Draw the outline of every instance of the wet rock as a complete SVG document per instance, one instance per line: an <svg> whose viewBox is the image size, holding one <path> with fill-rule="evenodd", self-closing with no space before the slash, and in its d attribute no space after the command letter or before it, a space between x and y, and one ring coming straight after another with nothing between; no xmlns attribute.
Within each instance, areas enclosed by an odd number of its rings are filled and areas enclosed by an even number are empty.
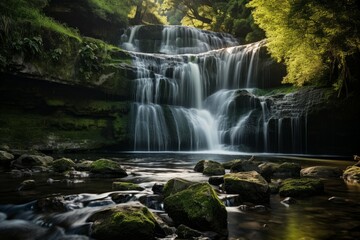
<svg viewBox="0 0 360 240"><path fill-rule="evenodd" d="M202 232L196 230L186 226L187 225L180 224L182 225L179 225L176 231L176 233L180 239L193 239L202 236Z"/></svg>
<svg viewBox="0 0 360 240"><path fill-rule="evenodd" d="M112 200L113 201L117 204L121 203L125 203L128 202L134 197L133 194L116 193L112 193L110 196Z"/></svg>
<svg viewBox="0 0 360 240"><path fill-rule="evenodd" d="M350 166L344 171L343 175L343 179L348 182L350 183L354 183L359 184L360 182L360 167L356 166Z"/></svg>
<svg viewBox="0 0 360 240"><path fill-rule="evenodd" d="M319 179L307 178L302 178L298 179L287 179L282 182L280 186L279 192L280 196L285 197L308 197L310 196L322 194L324 191L324 185Z"/></svg>
<svg viewBox="0 0 360 240"><path fill-rule="evenodd" d="M20 185L18 189L18 191L26 190L30 190L36 188L36 184L35 180L24 180Z"/></svg>
<svg viewBox="0 0 360 240"><path fill-rule="evenodd" d="M240 205L238 208L242 211L246 212L250 212L263 213L268 211L268 208L266 206L262 205L248 206L250 205Z"/></svg>
<svg viewBox="0 0 360 240"><path fill-rule="evenodd" d="M92 174L92 176L101 177L126 177L127 175L126 171L121 167L119 163L111 160L105 159L100 159L93 162L92 162L91 166L90 171Z"/></svg>
<svg viewBox="0 0 360 240"><path fill-rule="evenodd" d="M224 183L224 177L222 176L214 176L210 177L208 181L211 185L218 186Z"/></svg>
<svg viewBox="0 0 360 240"><path fill-rule="evenodd" d="M281 203L289 205L294 204L297 202L296 199L295 199L291 197L287 197L281 201Z"/></svg>
<svg viewBox="0 0 360 240"><path fill-rule="evenodd" d="M223 166L219 163L214 161L208 160L202 160L198 162L194 168L194 171L204 173L202 174L210 176L213 175L221 175L225 174L225 170Z"/></svg>
<svg viewBox="0 0 360 240"><path fill-rule="evenodd" d="M280 184L281 183L275 182L270 182L269 185L270 193L273 194L277 194L279 192Z"/></svg>
<svg viewBox="0 0 360 240"><path fill-rule="evenodd" d="M100 200L92 201L87 204L87 207L97 207L104 206L113 205L116 203L110 199L102 199Z"/></svg>
<svg viewBox="0 0 360 240"><path fill-rule="evenodd" d="M300 177L300 173L301 167L299 164L295 163L292 163L287 162L280 164L275 170L273 173L273 177L278 178L283 178L281 179L289 178L293 178Z"/></svg>
<svg viewBox="0 0 360 240"><path fill-rule="evenodd" d="M61 173L67 171L68 171L74 168L75 164L71 159L65 158L61 158L52 162L52 167L55 172L59 172Z"/></svg>
<svg viewBox="0 0 360 240"><path fill-rule="evenodd" d="M86 160L84 161L79 162L81 163L76 163L75 168L76 170L81 171L90 171L91 169L91 165L93 162L94 161Z"/></svg>
<svg viewBox="0 0 360 240"><path fill-rule="evenodd" d="M12 166L18 168L31 168L35 166L46 166L50 164L53 160L53 158L49 156L35 155L24 154L12 162Z"/></svg>
<svg viewBox="0 0 360 240"><path fill-rule="evenodd" d="M122 191L132 190L141 191L145 189L137 184L132 183L128 182L113 182L112 185L113 190Z"/></svg>
<svg viewBox="0 0 360 240"><path fill-rule="evenodd" d="M223 236L227 236L227 213L224 204L220 201L212 187L206 183L198 183L192 185L186 189L166 197L164 201L164 206L165 210L173 220L176 225L185 224L190 227L202 231L214 231Z"/></svg>
<svg viewBox="0 0 360 240"><path fill-rule="evenodd" d="M186 189L195 183L184 179L178 178L173 178L166 183L164 187L164 196L167 197L171 195Z"/></svg>
<svg viewBox="0 0 360 240"><path fill-rule="evenodd" d="M308 177L327 178L339 178L342 174L342 170L337 167L325 166L312 166L314 167L310 167L302 169L300 173L302 177Z"/></svg>
<svg viewBox="0 0 360 240"><path fill-rule="evenodd" d="M156 183L155 183L152 188L152 191L156 194L162 194L164 190L164 184Z"/></svg>
<svg viewBox="0 0 360 240"><path fill-rule="evenodd" d="M264 203L269 203L270 194L269 187L267 182L260 174L255 171L251 171L249 172L229 173L224 176L224 180L223 189L228 193L235 194L239 194L239 199L241 202Z"/></svg>
<svg viewBox="0 0 360 240"><path fill-rule="evenodd" d="M139 201L146 206L151 209L159 210L163 210L163 206L162 201L163 201L163 197L159 195L144 195L138 198Z"/></svg>
<svg viewBox="0 0 360 240"><path fill-rule="evenodd" d="M4 151L1 151L0 149L0 166L9 167L11 162L14 158L14 155L8 152Z"/></svg>
<svg viewBox="0 0 360 240"><path fill-rule="evenodd" d="M259 168L259 172L269 183L271 180L271 178L276 170L277 169L279 168L280 164L276 163L268 162L264 162L266 163L262 163L258 166Z"/></svg>
<svg viewBox="0 0 360 240"><path fill-rule="evenodd" d="M126 205L122 204L102 210L92 215L88 220L89 222L93 222L91 237L101 240L116 239L127 239L148 240L155 239L155 237L164 237L165 235L152 213L144 206L140 204L136 204Z"/></svg>
<svg viewBox="0 0 360 240"><path fill-rule="evenodd" d="M233 160L223 163L222 166L226 169L231 169L231 167L235 164L240 162L244 160L241 159L233 159Z"/></svg>
<svg viewBox="0 0 360 240"><path fill-rule="evenodd" d="M39 211L47 213L52 212L65 212L66 210L67 209L65 200L63 196L55 196L57 197L53 197L43 198L38 200L35 205L35 208Z"/></svg>
<svg viewBox="0 0 360 240"><path fill-rule="evenodd" d="M257 161L252 160L254 159L250 159L248 160L244 160L234 164L233 165L230 169L230 172L234 173L239 172L255 171L260 172L260 168L257 166L261 163Z"/></svg>
<svg viewBox="0 0 360 240"><path fill-rule="evenodd" d="M42 173L49 172L49 168L44 166L34 166L33 168L32 166L32 171L36 173Z"/></svg>

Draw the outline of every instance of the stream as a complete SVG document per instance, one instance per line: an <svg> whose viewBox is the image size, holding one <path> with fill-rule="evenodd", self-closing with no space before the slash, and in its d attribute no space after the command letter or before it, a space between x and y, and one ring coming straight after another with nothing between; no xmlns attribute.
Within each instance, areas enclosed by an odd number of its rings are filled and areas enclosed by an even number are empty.
<svg viewBox="0 0 360 240"><path fill-rule="evenodd" d="M120 195L121 203L142 202L151 210L160 214L165 214L162 208L162 203L157 201L151 189L155 183L165 183L176 176L193 181L208 182L208 177L193 171L194 164L203 159L214 160L221 163L238 158L247 158L251 156L244 156L220 153L194 153L190 152L178 153L130 153L79 154L61 155L76 160L85 159L94 160L103 157L119 161L126 170L129 176L120 179L108 178L90 178L85 175L79 178L67 178L62 175L39 173L26 177L15 177L7 172L0 174L0 232L5 232L1 222L5 218L14 220L12 224L17 224L19 229L27 229L27 235L20 230L14 235L9 235L13 239L34 239L28 233L32 231L38 233L43 231L46 239L88 239L90 228L90 223L86 222L86 218L96 211L104 207L120 203L113 200L114 193ZM341 179L324 180L325 186L325 193L319 196L302 199L297 199L296 204L288 205L281 203L282 198L278 195L271 195L270 204L264 209L252 211L243 207L231 205L231 197L222 193L218 194L227 206L229 240L242 239L256 240L299 239L360 239L360 209L358 203L360 199L360 186L347 184ZM261 161L280 162L290 161L300 163L302 167L319 165L334 166L344 169L354 163L339 157L302 157L260 154L254 156ZM38 213L33 209L36 200L52 196L65 196L67 212ZM142 191L113 191L111 183L117 180L135 182L146 189ZM18 191L19 184L26 179L34 179L36 183L36 189ZM333 196L340 197L347 201L339 202L332 202L327 199ZM6 234L0 237L2 239L8 239ZM165 239L174 239L173 235Z"/></svg>

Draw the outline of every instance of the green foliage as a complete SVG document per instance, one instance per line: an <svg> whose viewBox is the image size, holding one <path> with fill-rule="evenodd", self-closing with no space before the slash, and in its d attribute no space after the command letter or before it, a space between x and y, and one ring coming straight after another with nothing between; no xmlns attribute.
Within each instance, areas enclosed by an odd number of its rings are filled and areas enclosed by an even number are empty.
<svg viewBox="0 0 360 240"><path fill-rule="evenodd" d="M28 38L26 37L22 39L15 41L12 45L15 51L27 54L28 56L33 57L40 55L42 51L43 42L41 36L35 36L37 37Z"/></svg>
<svg viewBox="0 0 360 240"><path fill-rule="evenodd" d="M348 61L349 57L359 54L360 47L359 32L353 30L359 27L359 18L360 12L356 1L351 0L327 1L321 1L299 0L294 1L286 0L277 1L273 0L253 0L247 5L253 9L253 14L255 21L261 28L265 30L268 41L268 48L272 56L286 64L288 73L284 79L284 83L290 83L296 85L301 86L309 82L318 82L326 78L328 79L328 84L334 84L336 90L346 90L348 82L352 79L348 65Z"/></svg>

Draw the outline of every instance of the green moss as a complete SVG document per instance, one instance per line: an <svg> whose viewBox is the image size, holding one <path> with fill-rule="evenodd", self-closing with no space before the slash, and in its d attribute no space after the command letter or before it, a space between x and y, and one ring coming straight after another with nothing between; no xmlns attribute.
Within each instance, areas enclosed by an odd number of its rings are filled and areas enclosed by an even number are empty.
<svg viewBox="0 0 360 240"><path fill-rule="evenodd" d="M95 239L140 239L138 240L155 239L155 230L157 226L156 220L150 211L146 207L140 206L127 206L125 207L120 207L114 208L97 213L91 217L90 216L90 221L94 221L92 235Z"/></svg>
<svg viewBox="0 0 360 240"><path fill-rule="evenodd" d="M62 159L58 159L52 162L52 167L55 172L64 172L72 169L75 165L75 164L71 159L65 158L60 158Z"/></svg>
<svg viewBox="0 0 360 240"><path fill-rule="evenodd" d="M108 169L118 169L120 167L119 163L111 160L105 159L101 159L94 161L91 165L91 171L96 172L101 172Z"/></svg>
<svg viewBox="0 0 360 240"><path fill-rule="evenodd" d="M170 179L165 185L163 191L165 197L167 197L171 195L186 189L190 186L194 184L195 183L184 179L178 178L172 178L174 179Z"/></svg>
<svg viewBox="0 0 360 240"><path fill-rule="evenodd" d="M235 159L231 160L222 164L222 165L225 169L229 169L234 165L243 161L244 160L238 159Z"/></svg>
<svg viewBox="0 0 360 240"><path fill-rule="evenodd" d="M195 184L184 190L169 196L164 201L164 206L166 211L176 224L185 224L196 229L203 230L211 230L222 234L226 231L227 221L227 215L225 207L221 201L220 201L212 187L206 183L198 183L200 184Z"/></svg>
<svg viewBox="0 0 360 240"><path fill-rule="evenodd" d="M279 192L280 196L287 197L306 197L316 195L323 193L324 189L324 184L319 179L307 178L303 178L299 179L287 179L282 182L280 186Z"/></svg>
<svg viewBox="0 0 360 240"><path fill-rule="evenodd" d="M134 190L141 191L145 189L137 184L126 182L113 182L112 185L112 187L114 190L121 191Z"/></svg>

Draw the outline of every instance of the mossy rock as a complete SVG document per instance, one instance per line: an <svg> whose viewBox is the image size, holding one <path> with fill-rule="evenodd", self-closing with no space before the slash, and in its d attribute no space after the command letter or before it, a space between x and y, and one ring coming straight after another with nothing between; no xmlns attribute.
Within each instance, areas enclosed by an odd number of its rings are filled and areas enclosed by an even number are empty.
<svg viewBox="0 0 360 240"><path fill-rule="evenodd" d="M268 162L264 162L258 166L260 171L259 173L269 182L270 182L271 178L276 170L277 169L279 168L280 164L276 163Z"/></svg>
<svg viewBox="0 0 360 240"><path fill-rule="evenodd" d="M351 166L346 169L343 174L343 179L348 182L353 183L359 184L360 182L360 167L356 166Z"/></svg>
<svg viewBox="0 0 360 240"><path fill-rule="evenodd" d="M71 159L65 158L61 158L52 162L52 167L55 172L63 172L71 170L73 167L74 169L75 164Z"/></svg>
<svg viewBox="0 0 360 240"><path fill-rule="evenodd" d="M296 178L300 177L300 174L301 168L300 164L294 163L284 162L277 167L273 173L273 177L285 179L286 178Z"/></svg>
<svg viewBox="0 0 360 240"><path fill-rule="evenodd" d="M82 162L76 164L75 167L76 170L81 171L90 171L92 163L93 163L93 161L87 160L83 161L80 161Z"/></svg>
<svg viewBox="0 0 360 240"><path fill-rule="evenodd" d="M105 176L116 177L126 177L127 175L126 171L121 167L119 163L108 159L98 159L92 163L90 167L90 171L91 173L96 175L97 176L102 176L107 177Z"/></svg>
<svg viewBox="0 0 360 240"><path fill-rule="evenodd" d="M223 236L227 236L227 213L224 204L220 201L213 188L208 183L197 183L184 190L169 196L164 201L164 206L165 210L177 225L184 224L192 228L203 231L213 231L218 233Z"/></svg>
<svg viewBox="0 0 360 240"><path fill-rule="evenodd" d="M227 193L232 194L239 194L239 200L242 202L249 202L261 204L264 203L268 203L270 198L270 193L269 186L267 182L260 174L255 171L245 172L233 173L225 174L223 188Z"/></svg>
<svg viewBox="0 0 360 240"><path fill-rule="evenodd" d="M244 160L241 159L235 159L231 160L222 164L222 166L226 169L230 169L233 165L242 161Z"/></svg>
<svg viewBox="0 0 360 240"><path fill-rule="evenodd" d="M214 161L208 160L201 160L195 165L194 170L194 171L204 173L202 174L210 176L213 175L221 175L225 174L225 170L223 166L219 163Z"/></svg>
<svg viewBox="0 0 360 240"><path fill-rule="evenodd" d="M144 206L140 204L134 204L130 205L120 205L102 210L92 215L88 220L89 222L93 222L92 227L91 237L101 240L116 239L127 239L148 240L155 239L155 237L164 237L164 233L151 212Z"/></svg>
<svg viewBox="0 0 360 240"><path fill-rule="evenodd" d="M49 156L38 155L34 155L24 154L12 162L12 165L19 168L31 168L35 166L48 166L53 160L53 158Z"/></svg>
<svg viewBox="0 0 360 240"><path fill-rule="evenodd" d="M322 194L324 191L324 185L321 180L313 178L301 178L297 179L287 179L282 182L280 186L279 192L280 196L285 197L308 197L310 196Z"/></svg>
<svg viewBox="0 0 360 240"><path fill-rule="evenodd" d="M240 172L255 171L260 172L260 168L257 166L261 163L260 162L251 160L244 160L233 164L230 169L230 172L236 173L234 172Z"/></svg>
<svg viewBox="0 0 360 240"><path fill-rule="evenodd" d="M163 189L163 193L165 197L167 197L171 195L186 189L192 185L196 183L184 179L178 178L172 178L174 179L170 179L165 185Z"/></svg>
<svg viewBox="0 0 360 240"><path fill-rule="evenodd" d="M121 191L134 190L141 191L145 189L137 184L126 182L113 182L112 185L112 187L114 190Z"/></svg>

